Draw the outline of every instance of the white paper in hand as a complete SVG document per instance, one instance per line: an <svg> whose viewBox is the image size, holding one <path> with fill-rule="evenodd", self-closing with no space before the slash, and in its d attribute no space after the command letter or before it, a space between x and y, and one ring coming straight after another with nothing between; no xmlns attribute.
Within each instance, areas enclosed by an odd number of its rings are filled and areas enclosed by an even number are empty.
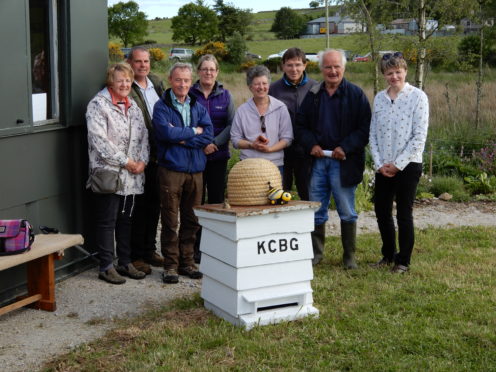
<svg viewBox="0 0 496 372"><path fill-rule="evenodd" d="M328 157L332 157L332 155L333 151L331 150L323 150L324 156Z"/></svg>

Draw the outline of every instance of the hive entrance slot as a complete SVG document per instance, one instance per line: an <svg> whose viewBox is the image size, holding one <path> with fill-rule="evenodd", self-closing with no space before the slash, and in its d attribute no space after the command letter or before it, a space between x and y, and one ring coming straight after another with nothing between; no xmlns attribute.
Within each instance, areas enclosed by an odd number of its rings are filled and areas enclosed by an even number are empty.
<svg viewBox="0 0 496 372"><path fill-rule="evenodd" d="M258 307L256 312L265 311L282 308L294 306L298 306L298 302L292 302L294 303L289 303L273 305L270 306Z"/></svg>

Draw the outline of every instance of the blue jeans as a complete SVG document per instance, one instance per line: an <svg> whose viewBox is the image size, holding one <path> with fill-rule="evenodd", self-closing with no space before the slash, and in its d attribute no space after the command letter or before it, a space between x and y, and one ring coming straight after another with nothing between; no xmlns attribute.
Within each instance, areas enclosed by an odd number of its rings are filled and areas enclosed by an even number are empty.
<svg viewBox="0 0 496 372"><path fill-rule="evenodd" d="M342 187L340 177L340 161L326 157L314 159L310 185L310 200L321 202L321 206L315 213L315 225L320 225L324 223L328 220L328 210L331 194L336 204L337 210L340 220L347 223L351 223L356 221L358 216L355 210L355 197L356 185L351 187Z"/></svg>

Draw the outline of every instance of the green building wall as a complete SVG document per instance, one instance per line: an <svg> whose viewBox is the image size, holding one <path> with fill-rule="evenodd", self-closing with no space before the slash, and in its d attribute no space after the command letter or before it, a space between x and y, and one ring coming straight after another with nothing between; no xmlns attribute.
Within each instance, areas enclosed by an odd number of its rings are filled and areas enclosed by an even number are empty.
<svg viewBox="0 0 496 372"><path fill-rule="evenodd" d="M0 113L12 113L0 116L0 159L3 159L0 178L0 219L27 218L35 228L41 225L55 227L65 233L82 233L87 241L91 241L88 212L88 196L84 188L87 172L87 149L85 120L84 116L87 104L91 98L103 85L108 59L107 0L59 0L58 5L59 15L58 19L59 37L58 43L60 90L60 123L37 127L27 124L20 129L11 131L7 129L17 107L29 107L30 85L25 83L31 67L22 47L17 47L14 61L10 60L12 71L25 71L18 81L25 85L26 90L16 94L13 100L8 91L12 77L5 68L0 79ZM0 272L0 303L4 303L15 296L24 293L25 267L17 267ZM19 17L13 18L13 14L28 16L29 0L2 0L0 16L0 31L13 30L20 32ZM66 250L65 258L57 263L57 278L70 275L92 262L76 248ZM30 39L26 21L24 25L24 34L11 39L3 36L0 40L0 49L6 52L23 40ZM85 244L85 249L93 252L91 244Z"/></svg>

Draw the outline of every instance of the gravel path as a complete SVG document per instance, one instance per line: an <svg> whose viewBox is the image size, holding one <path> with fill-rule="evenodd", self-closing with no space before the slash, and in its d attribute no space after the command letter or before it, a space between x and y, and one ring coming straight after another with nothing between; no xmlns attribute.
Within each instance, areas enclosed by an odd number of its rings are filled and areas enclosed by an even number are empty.
<svg viewBox="0 0 496 372"><path fill-rule="evenodd" d="M33 371L39 369L42 363L70 350L80 344L96 339L113 327L114 320L121 317L137 315L145 309L165 303L180 296L189 295L199 291L202 282L181 277L179 285L164 285L160 279L161 269L156 269L145 280L139 281L128 279L126 285L114 286L97 279L97 270L93 269L56 284L57 311L53 313L22 308L0 317L0 368L2 372L17 371ZM432 226L454 227L459 226L496 226L496 203L463 203L459 204L436 201L415 204L414 212L416 227L421 228ZM378 232L373 211L360 214L358 228L359 233ZM328 235L336 235L340 232L336 214L332 211L327 230Z"/></svg>

